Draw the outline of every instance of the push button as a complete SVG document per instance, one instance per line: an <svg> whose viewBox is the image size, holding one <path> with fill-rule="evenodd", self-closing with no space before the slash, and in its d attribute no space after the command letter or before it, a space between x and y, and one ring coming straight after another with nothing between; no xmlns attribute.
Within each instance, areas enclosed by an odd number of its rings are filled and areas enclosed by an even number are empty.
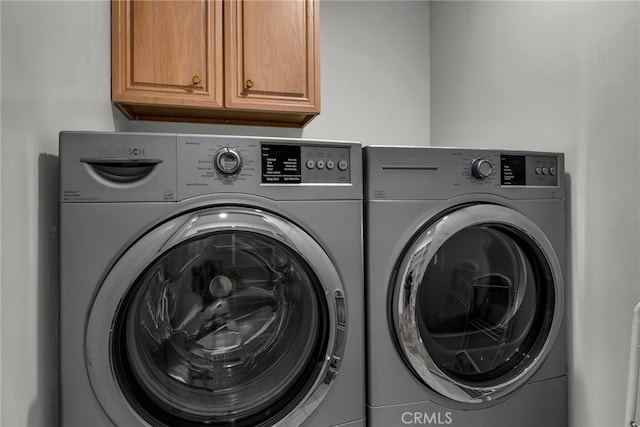
<svg viewBox="0 0 640 427"><path fill-rule="evenodd" d="M330 170L334 169L335 165L335 162L331 160L330 160L326 162L326 168Z"/></svg>
<svg viewBox="0 0 640 427"><path fill-rule="evenodd" d="M325 165L325 164L324 160L318 160L316 163L316 167L319 169L324 169Z"/></svg>
<svg viewBox="0 0 640 427"><path fill-rule="evenodd" d="M306 161L306 167L309 169L313 169L315 166L315 161L311 159L310 159Z"/></svg>
<svg viewBox="0 0 640 427"><path fill-rule="evenodd" d="M339 170L344 171L348 168L348 162L345 160L341 160L338 162L338 166Z"/></svg>

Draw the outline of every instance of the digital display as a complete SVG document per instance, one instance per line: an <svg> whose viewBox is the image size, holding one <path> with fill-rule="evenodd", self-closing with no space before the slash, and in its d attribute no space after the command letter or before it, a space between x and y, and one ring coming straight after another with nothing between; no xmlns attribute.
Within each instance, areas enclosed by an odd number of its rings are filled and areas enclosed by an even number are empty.
<svg viewBox="0 0 640 427"><path fill-rule="evenodd" d="M294 145L281 145L263 144L261 150L262 162L262 183L278 184L302 183L301 166L301 150L300 146Z"/></svg>
<svg viewBox="0 0 640 427"><path fill-rule="evenodd" d="M522 186L526 185L526 157L519 155L501 155L501 185L515 185Z"/></svg>

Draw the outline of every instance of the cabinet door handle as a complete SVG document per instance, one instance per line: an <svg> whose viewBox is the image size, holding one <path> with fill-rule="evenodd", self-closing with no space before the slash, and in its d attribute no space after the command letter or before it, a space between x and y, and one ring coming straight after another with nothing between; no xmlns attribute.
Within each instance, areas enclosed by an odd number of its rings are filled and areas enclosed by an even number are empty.
<svg viewBox="0 0 640 427"><path fill-rule="evenodd" d="M192 78L192 82L197 85L197 84L201 83L201 79L200 76L196 75L195 74Z"/></svg>
<svg viewBox="0 0 640 427"><path fill-rule="evenodd" d="M245 83L247 88L252 88L254 86L254 82L253 81L249 79L249 80L245 81L247 82Z"/></svg>

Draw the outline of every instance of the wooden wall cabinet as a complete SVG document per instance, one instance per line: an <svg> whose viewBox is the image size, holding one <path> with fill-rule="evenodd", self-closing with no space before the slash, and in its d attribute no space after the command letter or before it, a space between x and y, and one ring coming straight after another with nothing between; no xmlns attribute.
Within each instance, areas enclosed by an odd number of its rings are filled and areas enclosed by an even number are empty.
<svg viewBox="0 0 640 427"><path fill-rule="evenodd" d="M302 127L320 112L318 28L318 0L178 0L174 1L112 0L112 101L131 119Z"/></svg>

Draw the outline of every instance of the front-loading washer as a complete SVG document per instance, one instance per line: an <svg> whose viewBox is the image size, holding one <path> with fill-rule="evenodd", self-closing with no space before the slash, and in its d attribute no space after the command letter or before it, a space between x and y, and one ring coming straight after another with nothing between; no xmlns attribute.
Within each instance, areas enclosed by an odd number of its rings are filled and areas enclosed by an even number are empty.
<svg viewBox="0 0 640 427"><path fill-rule="evenodd" d="M365 238L367 321L367 418L370 426L442 425L484 427L567 427L567 397L566 336L564 318L565 206L564 155L556 153L426 147L369 146L364 149L365 177Z"/></svg>
<svg viewBox="0 0 640 427"><path fill-rule="evenodd" d="M364 324L361 148L358 143L271 138L167 134L76 132L60 133L61 288L60 293L61 425L72 426L354 426L364 426Z"/></svg>

